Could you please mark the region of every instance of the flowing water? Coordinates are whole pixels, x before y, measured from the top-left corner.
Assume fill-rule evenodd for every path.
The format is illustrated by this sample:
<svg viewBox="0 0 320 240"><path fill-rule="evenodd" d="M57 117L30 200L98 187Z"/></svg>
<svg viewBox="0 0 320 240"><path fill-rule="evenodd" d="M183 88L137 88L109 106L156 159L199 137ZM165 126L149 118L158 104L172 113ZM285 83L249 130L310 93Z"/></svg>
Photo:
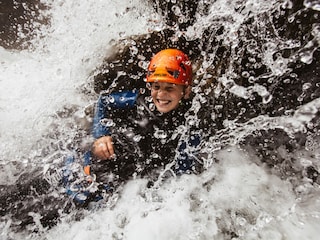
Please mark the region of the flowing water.
<svg viewBox="0 0 320 240"><path fill-rule="evenodd" d="M204 1L200 1L194 17L196 21L185 31L177 31L177 36L182 34L189 40L207 38L199 43L202 49L194 91L199 93L194 100L194 109L199 109L203 105L212 104L212 128L215 120L222 118L221 126L203 146L202 150L207 170L197 176L185 176L169 179L146 189L146 180L141 179L128 182L121 193L96 210L87 211L77 219L72 213L63 217L57 225L50 229L43 228L39 223L40 216L32 213L36 223L25 230L15 231L10 228L16 223L9 215L2 218L0 225L0 239L190 239L289 239L318 239L318 230L320 226L320 176L320 143L319 120L320 98L319 58L320 28L319 18L320 2L316 0L290 1L239 0L235 1ZM88 136L88 126L91 120L87 113L98 97L93 90L91 72L101 64L104 58L116 51L111 44L131 36L144 34L160 30L166 26L159 13L155 12L152 6L143 0L121 1L106 0L66 1L41 0L48 8L40 11L40 15L49 19L49 23L37 25L32 39L28 41L28 46L18 50L0 48L0 108L1 120L0 185L14 184L22 172L28 178L32 178L33 169L54 164L65 152L68 147L76 144L85 147L92 140ZM223 72L214 62L220 46L228 46ZM202 88L209 79L214 79L214 87Z"/></svg>

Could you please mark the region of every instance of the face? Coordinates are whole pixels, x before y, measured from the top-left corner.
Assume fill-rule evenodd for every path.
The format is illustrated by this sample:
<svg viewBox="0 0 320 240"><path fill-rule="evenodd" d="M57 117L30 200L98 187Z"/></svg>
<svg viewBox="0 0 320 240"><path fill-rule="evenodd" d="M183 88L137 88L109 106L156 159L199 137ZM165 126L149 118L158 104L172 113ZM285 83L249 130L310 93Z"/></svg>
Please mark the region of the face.
<svg viewBox="0 0 320 240"><path fill-rule="evenodd" d="M186 98L185 99L189 97L189 88L191 87L186 87L182 85L173 84L171 83L159 82L155 82L151 84L151 96L156 107L159 112L166 113L171 111L175 109L179 106L179 103L182 98Z"/></svg>

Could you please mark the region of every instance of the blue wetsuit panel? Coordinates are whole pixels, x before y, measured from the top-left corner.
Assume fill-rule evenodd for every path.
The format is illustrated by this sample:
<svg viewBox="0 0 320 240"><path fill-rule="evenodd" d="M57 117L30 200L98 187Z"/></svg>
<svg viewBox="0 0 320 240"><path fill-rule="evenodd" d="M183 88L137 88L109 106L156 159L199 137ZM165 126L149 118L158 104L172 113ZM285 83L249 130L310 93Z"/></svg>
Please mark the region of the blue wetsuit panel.
<svg viewBox="0 0 320 240"><path fill-rule="evenodd" d="M137 97L138 97L138 91L124 91L122 92L118 92L107 95L101 95L99 98L95 114L93 121L93 125L92 134L94 138L97 138L108 135L110 134L109 130L107 126L100 121L108 117L108 108L120 109L131 108L135 105Z"/></svg>

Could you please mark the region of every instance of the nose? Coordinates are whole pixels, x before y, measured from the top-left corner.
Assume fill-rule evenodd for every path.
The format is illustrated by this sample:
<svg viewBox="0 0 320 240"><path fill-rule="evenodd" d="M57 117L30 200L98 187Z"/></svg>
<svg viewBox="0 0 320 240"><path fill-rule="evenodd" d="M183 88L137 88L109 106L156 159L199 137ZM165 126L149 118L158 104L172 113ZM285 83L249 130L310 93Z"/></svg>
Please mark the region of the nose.
<svg viewBox="0 0 320 240"><path fill-rule="evenodd" d="M160 95L166 94L167 92L165 89L161 88L160 88L157 90L157 94Z"/></svg>

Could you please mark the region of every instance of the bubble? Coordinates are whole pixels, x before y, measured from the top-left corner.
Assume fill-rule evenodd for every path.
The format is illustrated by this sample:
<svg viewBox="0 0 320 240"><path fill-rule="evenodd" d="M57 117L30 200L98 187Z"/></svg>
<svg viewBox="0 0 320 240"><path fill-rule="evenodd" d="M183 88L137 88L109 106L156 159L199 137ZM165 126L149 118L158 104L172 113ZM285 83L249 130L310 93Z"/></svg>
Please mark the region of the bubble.
<svg viewBox="0 0 320 240"><path fill-rule="evenodd" d="M306 139L305 145L305 149L308 151L313 151L315 147L316 143L315 145L315 142L311 136L308 136Z"/></svg>
<svg viewBox="0 0 320 240"><path fill-rule="evenodd" d="M146 98L145 96L145 101L150 103L154 102L153 101L151 96L147 96Z"/></svg>
<svg viewBox="0 0 320 240"><path fill-rule="evenodd" d="M305 83L304 85L303 83L302 89L305 90L309 89L312 85L310 84L312 83Z"/></svg>
<svg viewBox="0 0 320 240"><path fill-rule="evenodd" d="M250 83L254 83L256 79L254 78L256 77L250 76L248 79L249 84Z"/></svg>
<svg viewBox="0 0 320 240"><path fill-rule="evenodd" d="M167 133L163 130L157 129L154 134L154 136L158 139L163 139L167 138Z"/></svg>
<svg viewBox="0 0 320 240"><path fill-rule="evenodd" d="M311 51L306 51L300 54L300 59L302 62L307 64L311 64L313 59L313 55Z"/></svg>
<svg viewBox="0 0 320 240"><path fill-rule="evenodd" d="M109 95L107 99L108 102L110 103L114 103L115 101L114 97L113 97Z"/></svg>
<svg viewBox="0 0 320 240"><path fill-rule="evenodd" d="M236 219L236 223L240 226L245 226L247 224L247 220L245 218L241 217L237 217Z"/></svg>
<svg viewBox="0 0 320 240"><path fill-rule="evenodd" d="M312 166L312 161L308 160L308 159L303 158L301 159L300 160L300 164L304 167Z"/></svg>
<svg viewBox="0 0 320 240"><path fill-rule="evenodd" d="M262 102L265 104L269 103L272 99L273 98L271 94L268 94L264 96L263 95Z"/></svg>
<svg viewBox="0 0 320 240"><path fill-rule="evenodd" d="M139 52L137 47L136 46L132 46L131 45L130 50L131 55L137 55L138 53Z"/></svg>
<svg viewBox="0 0 320 240"><path fill-rule="evenodd" d="M140 135L135 135L133 138L134 143L135 142L139 142L141 140L142 136Z"/></svg>
<svg viewBox="0 0 320 240"><path fill-rule="evenodd" d="M249 53L253 53L253 54L257 52L258 52L258 48L257 48L256 44L249 44L247 47L247 49Z"/></svg>
<svg viewBox="0 0 320 240"><path fill-rule="evenodd" d="M115 124L113 120L108 118L105 118L100 121L100 122L103 126L110 127L115 126Z"/></svg>
<svg viewBox="0 0 320 240"><path fill-rule="evenodd" d="M147 69L148 65L148 63L149 62L145 61L142 60L138 62L138 66L143 69Z"/></svg>
<svg viewBox="0 0 320 240"><path fill-rule="evenodd" d="M304 94L303 92L297 99L297 101L302 102L306 96L305 92Z"/></svg>
<svg viewBox="0 0 320 240"><path fill-rule="evenodd" d="M153 104L149 104L149 109L152 111L154 111L156 108L154 104L152 103Z"/></svg>
<svg viewBox="0 0 320 240"><path fill-rule="evenodd" d="M293 22L295 18L294 15L288 17L288 22L291 23Z"/></svg>
<svg viewBox="0 0 320 240"><path fill-rule="evenodd" d="M242 77L247 78L251 77L250 76L250 73L246 71L243 71L242 73Z"/></svg>
<svg viewBox="0 0 320 240"><path fill-rule="evenodd" d="M145 94L146 90L145 88L141 88L140 91L141 94Z"/></svg>
<svg viewBox="0 0 320 240"><path fill-rule="evenodd" d="M283 82L287 84L290 83L291 80L288 78L286 79L284 79Z"/></svg>
<svg viewBox="0 0 320 240"><path fill-rule="evenodd" d="M249 56L248 61L252 63L256 63L256 59L252 57L250 57Z"/></svg>
<svg viewBox="0 0 320 240"><path fill-rule="evenodd" d="M204 90L204 92L207 96L208 95L211 93L212 89L208 88Z"/></svg>
<svg viewBox="0 0 320 240"><path fill-rule="evenodd" d="M217 116L216 117L216 113L212 112L211 115L212 122L213 121L215 121Z"/></svg>
<svg viewBox="0 0 320 240"><path fill-rule="evenodd" d="M150 156L153 158L159 158L159 155L155 153L154 153Z"/></svg>

